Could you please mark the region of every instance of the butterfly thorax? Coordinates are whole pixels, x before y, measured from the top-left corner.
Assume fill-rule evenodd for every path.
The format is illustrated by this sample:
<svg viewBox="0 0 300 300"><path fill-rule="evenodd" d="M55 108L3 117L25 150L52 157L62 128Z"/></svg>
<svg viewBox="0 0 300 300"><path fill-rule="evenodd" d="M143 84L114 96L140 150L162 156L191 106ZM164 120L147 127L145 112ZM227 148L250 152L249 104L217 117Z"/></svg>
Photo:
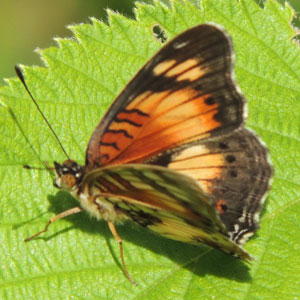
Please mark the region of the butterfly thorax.
<svg viewBox="0 0 300 300"><path fill-rule="evenodd" d="M85 173L85 168L76 162L72 160L67 160L61 164L54 162L54 164L56 172L56 177L54 181L54 186L60 189L62 189L71 192L76 190L80 185L82 181L82 179Z"/></svg>

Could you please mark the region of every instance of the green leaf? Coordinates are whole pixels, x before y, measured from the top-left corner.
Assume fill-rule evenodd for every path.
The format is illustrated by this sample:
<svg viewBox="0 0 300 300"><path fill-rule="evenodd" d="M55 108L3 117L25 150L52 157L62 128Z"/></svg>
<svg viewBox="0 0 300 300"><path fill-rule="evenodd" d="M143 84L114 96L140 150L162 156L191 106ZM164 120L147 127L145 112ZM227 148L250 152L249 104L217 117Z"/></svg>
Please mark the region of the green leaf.
<svg viewBox="0 0 300 300"><path fill-rule="evenodd" d="M16 78L8 80L6 85L0 88L1 161L0 218L0 299L214 299L300 299L299 219L300 214L300 46L292 41L296 31L290 25L293 13L291 8L269 0L262 9L253 0L201 0L199 9L190 2L174 1L171 7L155 1L153 6L137 3L135 21L109 11L109 26L93 18L92 25L84 24L69 26L76 39L57 39L58 47L53 47L39 52L46 67L24 67L26 82L71 157L84 164L84 152L90 136L109 105L143 64L162 46L152 35L152 26L159 24L169 39L186 29L199 23L214 22L224 27L232 36L236 54L236 79L248 100L249 114L247 126L257 131L269 147L275 170L274 182L261 218L261 229L244 247L257 259L250 267L223 253L205 246L197 247L165 239L135 226L128 224L118 226L118 231L124 242L125 259L130 273L138 283L138 287L133 286L122 273L118 244L112 237L105 223L93 220L83 213L58 221L51 225L48 232L28 243L23 242L24 238L41 230L50 217L76 205L76 200L52 187L52 178L44 171L23 169L23 165L43 166L42 161L64 161L65 156L20 83Z"/></svg>

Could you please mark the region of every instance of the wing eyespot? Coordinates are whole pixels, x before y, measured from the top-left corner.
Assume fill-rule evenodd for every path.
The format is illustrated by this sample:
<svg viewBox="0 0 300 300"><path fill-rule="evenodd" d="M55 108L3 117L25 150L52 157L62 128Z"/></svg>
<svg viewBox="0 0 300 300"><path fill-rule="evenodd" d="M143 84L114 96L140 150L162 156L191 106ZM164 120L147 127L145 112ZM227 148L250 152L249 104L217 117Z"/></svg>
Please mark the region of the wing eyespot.
<svg viewBox="0 0 300 300"><path fill-rule="evenodd" d="M232 163L236 161L236 157L233 155L228 155L226 156L226 160L228 163Z"/></svg>
<svg viewBox="0 0 300 300"><path fill-rule="evenodd" d="M208 106L216 104L216 102L215 98L211 97L207 97L209 98L206 98L204 102L206 103L204 104L210 105Z"/></svg>
<svg viewBox="0 0 300 300"><path fill-rule="evenodd" d="M224 142L220 142L219 144L219 148L223 150L228 149L229 148L228 144Z"/></svg>
<svg viewBox="0 0 300 300"><path fill-rule="evenodd" d="M235 170L231 170L229 173L232 178L236 178L238 176L238 172Z"/></svg>

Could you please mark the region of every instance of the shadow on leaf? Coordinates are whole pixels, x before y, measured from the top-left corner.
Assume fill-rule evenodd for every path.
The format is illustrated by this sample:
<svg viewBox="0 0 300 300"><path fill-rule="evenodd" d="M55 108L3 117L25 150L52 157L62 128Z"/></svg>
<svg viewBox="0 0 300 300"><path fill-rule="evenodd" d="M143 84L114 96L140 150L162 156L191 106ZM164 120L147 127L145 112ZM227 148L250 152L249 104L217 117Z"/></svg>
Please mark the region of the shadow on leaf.
<svg viewBox="0 0 300 300"><path fill-rule="evenodd" d="M167 257L183 268L187 269L197 275L202 277L208 274L212 274L218 277L222 277L240 282L248 282L252 280L249 274L249 267L243 262L231 256L202 244L197 246L171 240L160 236L144 228L137 226L129 221L121 225L117 225L117 230L123 241L123 245L126 254L126 242L132 243L149 250L156 254ZM112 236L105 222L91 219L87 213L83 212L69 217L66 219L73 224L69 227L53 234L50 226L48 231L35 239L42 239L47 241L61 234L67 234L68 231L76 228L81 231L86 232L90 234L101 235L106 239L109 250L118 267L123 271L120 259L120 254L116 252L112 246L111 238ZM78 206L78 202L73 197L67 193L60 191L54 196L49 196L48 199L50 203L49 211L58 214L73 207Z"/></svg>

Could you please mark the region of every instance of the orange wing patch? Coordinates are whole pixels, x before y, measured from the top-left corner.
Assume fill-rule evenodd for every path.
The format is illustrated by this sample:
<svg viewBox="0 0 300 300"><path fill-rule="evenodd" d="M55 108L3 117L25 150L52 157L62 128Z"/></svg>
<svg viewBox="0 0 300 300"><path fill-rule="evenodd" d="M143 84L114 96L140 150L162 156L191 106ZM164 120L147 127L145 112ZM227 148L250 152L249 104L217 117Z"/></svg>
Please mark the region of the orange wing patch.
<svg viewBox="0 0 300 300"><path fill-rule="evenodd" d="M199 65L199 59L193 58L192 58L176 65L176 60L168 60L161 63L156 66L153 70L154 74L157 75L162 75L169 78L176 77L176 81L180 81L187 80L192 82L193 81L197 80L203 76L203 75L207 74L208 70L207 68L204 68Z"/></svg>
<svg viewBox="0 0 300 300"><path fill-rule="evenodd" d="M207 116L202 118L196 117L177 124L169 128L162 130L158 133L146 136L140 139L136 139L133 143L128 146L126 150L121 153L111 162L114 164L126 163L131 162L141 162L147 158L173 146L177 145L179 141L189 142L193 140L200 139L208 138L210 135L210 130L212 130L218 126L218 123L214 121L207 122L207 118L212 119L215 113L216 112L210 112Z"/></svg>
<svg viewBox="0 0 300 300"><path fill-rule="evenodd" d="M201 126L207 121L207 115L211 112L215 113L215 109L217 108L217 104L208 105L204 102L209 98L209 95L198 97L196 91L189 89L180 90L170 94L161 102L155 111L151 114L151 118L150 122L148 122L140 133L138 137L140 139L160 132L166 130L186 121L188 121L194 118L198 118L201 124L197 124ZM212 127L220 125L214 120L209 119L213 122ZM200 121L201 115L205 115L205 118ZM197 131L197 128L194 129Z"/></svg>
<svg viewBox="0 0 300 300"><path fill-rule="evenodd" d="M164 73L169 69L176 64L177 61L173 59L172 60L168 60L160 63L155 67L154 66L153 73L158 76L163 74Z"/></svg>
<svg viewBox="0 0 300 300"><path fill-rule="evenodd" d="M141 129L145 122L147 122L149 115L139 110L125 110L119 113L118 113L110 127L106 130L104 134L100 143L99 151L99 155L102 159L102 163L104 163L112 157L118 155L119 151L127 147L138 133Z"/></svg>
<svg viewBox="0 0 300 300"><path fill-rule="evenodd" d="M223 214L225 212L224 207L225 206L226 208L226 201L223 199L221 199L217 201L215 205L216 205L216 208L220 214Z"/></svg>
<svg viewBox="0 0 300 300"><path fill-rule="evenodd" d="M157 93L156 93L148 91L135 98L127 107L128 110L135 109L137 109L144 112L148 112L150 114L155 110L160 103L164 101L166 97L170 94L170 91L165 91Z"/></svg>
<svg viewBox="0 0 300 300"><path fill-rule="evenodd" d="M199 64L199 60L194 58L191 58L179 64L172 68L163 75L167 77L172 77L177 76L185 72L189 69L198 65Z"/></svg>
<svg viewBox="0 0 300 300"><path fill-rule="evenodd" d="M213 181L221 176L223 170L222 169L226 164L223 153L210 153L210 150L206 146L202 145L195 145L188 148L184 150L177 156L173 160L168 166L170 168L190 176L196 180L197 180L201 187L206 193L210 193L214 185Z"/></svg>
<svg viewBox="0 0 300 300"><path fill-rule="evenodd" d="M127 108L116 115L113 120L105 131L99 146L99 153L97 156L101 157L101 163L106 164L114 158L129 145L130 145L142 130L147 122L149 122L150 115L145 112L152 112L166 96L168 92L155 93L145 92L134 99Z"/></svg>
<svg viewBox="0 0 300 300"><path fill-rule="evenodd" d="M192 89L183 89L173 92L166 91L159 93L152 93L146 92L139 96L130 103L126 109L117 114L105 132L101 141L99 152L102 159L102 164L112 163L117 164L136 161L163 150L179 143L187 142L194 139L199 138L209 137L209 132L221 125L213 118L217 112L217 104L211 101L210 95L197 96L197 92Z"/></svg>
<svg viewBox="0 0 300 300"><path fill-rule="evenodd" d="M220 124L214 117L217 112L217 104L211 100L210 95L197 96L197 92L192 89L184 89L170 93L164 92L151 94L142 101L135 102L139 105L135 108L133 104L135 100L129 105L129 109L143 111L148 103L152 103L151 107L146 109L150 112L149 118L144 119L143 127L128 131L134 138L125 140L123 139L118 140L114 136L114 142L123 146L114 149L109 149L110 163L117 164L144 160L145 158L176 145L198 139L202 139L210 136L211 131L220 126ZM116 124L113 122L108 130L115 128ZM123 151L116 151L121 148ZM151 101L148 100L151 96Z"/></svg>
<svg viewBox="0 0 300 300"><path fill-rule="evenodd" d="M185 72L176 78L177 81L189 80L190 81L195 81L199 79L204 75L206 74L208 70L204 68L199 68L201 67L197 66Z"/></svg>

